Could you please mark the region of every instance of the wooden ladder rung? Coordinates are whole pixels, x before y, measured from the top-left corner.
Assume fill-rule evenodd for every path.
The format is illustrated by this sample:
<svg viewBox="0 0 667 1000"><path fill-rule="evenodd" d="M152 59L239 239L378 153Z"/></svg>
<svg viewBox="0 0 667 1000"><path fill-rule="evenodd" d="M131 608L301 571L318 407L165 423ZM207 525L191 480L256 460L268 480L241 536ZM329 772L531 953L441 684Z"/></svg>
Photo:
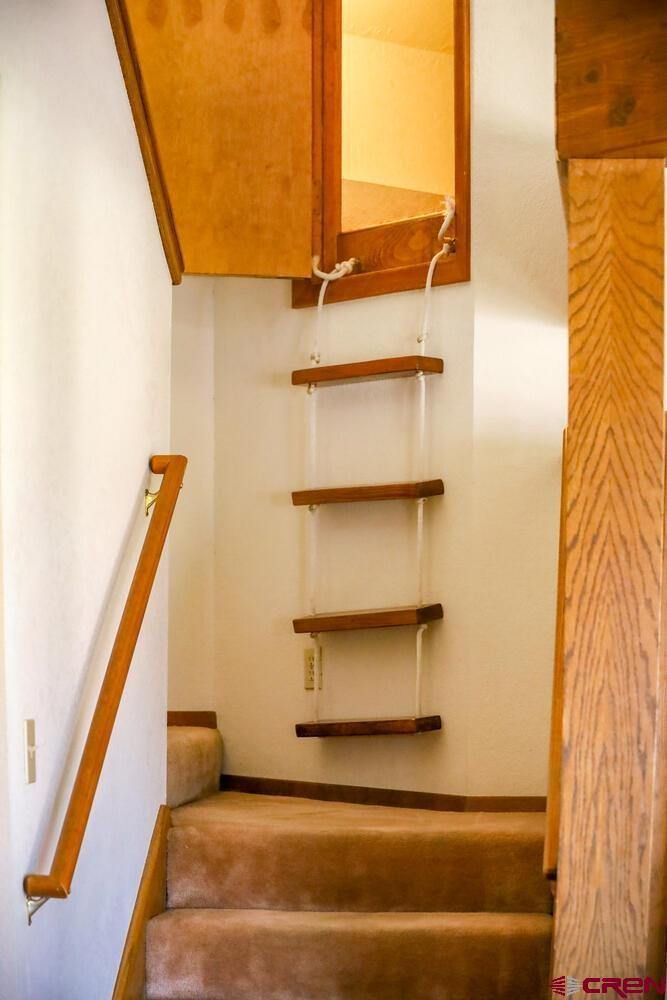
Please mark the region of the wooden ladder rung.
<svg viewBox="0 0 667 1000"><path fill-rule="evenodd" d="M292 372L292 385L318 384L323 386L357 382L363 382L384 379L416 376L420 371L426 374L443 374L444 364L442 358L411 355L405 356L372 360L353 363L301 369Z"/></svg>
<svg viewBox="0 0 667 1000"><path fill-rule="evenodd" d="M396 608L320 614L294 619L293 625L295 633L312 633L409 626L424 624L444 618L442 604L436 604Z"/></svg>
<svg viewBox="0 0 667 1000"><path fill-rule="evenodd" d="M442 495L444 491L444 484L442 479L426 481L330 488L296 491L292 492L292 501L294 506L305 506L357 502L369 502L408 499L420 499Z"/></svg>
<svg viewBox="0 0 667 1000"><path fill-rule="evenodd" d="M303 738L320 737L369 736L392 735L417 735L422 733L438 731L442 729L442 721L439 715L430 716L364 720L337 720L313 722L297 724L295 728L297 737Z"/></svg>

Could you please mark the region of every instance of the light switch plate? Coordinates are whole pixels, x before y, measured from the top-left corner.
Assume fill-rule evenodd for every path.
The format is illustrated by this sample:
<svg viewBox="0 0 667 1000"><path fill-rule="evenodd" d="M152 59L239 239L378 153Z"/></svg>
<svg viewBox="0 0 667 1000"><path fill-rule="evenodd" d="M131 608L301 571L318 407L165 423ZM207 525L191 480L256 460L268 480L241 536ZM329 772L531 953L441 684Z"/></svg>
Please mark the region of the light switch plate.
<svg viewBox="0 0 667 1000"><path fill-rule="evenodd" d="M24 721L24 743L25 765L25 776L26 784L36 783L36 754L35 731L35 720L29 719Z"/></svg>

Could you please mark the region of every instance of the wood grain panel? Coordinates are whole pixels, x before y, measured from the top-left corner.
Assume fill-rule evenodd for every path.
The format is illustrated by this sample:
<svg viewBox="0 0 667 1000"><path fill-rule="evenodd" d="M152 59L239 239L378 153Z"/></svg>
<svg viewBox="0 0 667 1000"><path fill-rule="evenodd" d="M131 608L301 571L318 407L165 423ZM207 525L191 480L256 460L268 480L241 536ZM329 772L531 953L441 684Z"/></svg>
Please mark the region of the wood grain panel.
<svg viewBox="0 0 667 1000"><path fill-rule="evenodd" d="M294 506L303 506L357 502L374 502L395 500L428 498L444 494L444 484L442 479L428 481L331 488L298 491L292 492L292 501Z"/></svg>
<svg viewBox="0 0 667 1000"><path fill-rule="evenodd" d="M342 720L322 721L298 724L295 728L296 736L300 738L334 738L360 736L415 735L442 730L442 724L440 716L430 716L428 717L410 717L390 719L356 720Z"/></svg>
<svg viewBox="0 0 667 1000"><path fill-rule="evenodd" d="M443 618L443 609L441 604L397 608L320 614L293 620L294 631L298 634L331 631L345 631L381 628L402 627L429 623Z"/></svg>
<svg viewBox="0 0 667 1000"><path fill-rule="evenodd" d="M543 868L545 876L551 879L556 877L557 869L560 808L562 745L564 649L565 576L566 554L566 515L567 507L566 484L567 452L567 430L563 431L559 541L557 592L556 627L552 697L547 816Z"/></svg>
<svg viewBox="0 0 667 1000"><path fill-rule="evenodd" d="M665 789L655 781L663 751L658 707L663 680L659 641L663 557L664 447L663 419L664 167L660 160L572 160L569 166L569 266L570 386L567 459L567 545L564 630L563 749L554 972L582 978L588 975L631 976L664 974L664 920L655 916L655 898L661 895L663 873L653 861L655 832L662 837Z"/></svg>
<svg viewBox="0 0 667 1000"><path fill-rule="evenodd" d="M146 993L145 971L146 965L146 926L149 920L166 910L167 886L167 855L168 833L171 823L170 809L166 806L160 806L140 883L113 993L112 1000L144 1000Z"/></svg>
<svg viewBox="0 0 667 1000"><path fill-rule="evenodd" d="M144 85L144 92L187 272L196 273L286 276L310 276L313 202L312 167L312 5L310 0L237 0L233 3L202 0L196 3L136 0L123 0Z"/></svg>
<svg viewBox="0 0 667 1000"><path fill-rule="evenodd" d="M557 0L557 116L558 150L561 158L586 157L667 157L667 11L663 0Z"/></svg>

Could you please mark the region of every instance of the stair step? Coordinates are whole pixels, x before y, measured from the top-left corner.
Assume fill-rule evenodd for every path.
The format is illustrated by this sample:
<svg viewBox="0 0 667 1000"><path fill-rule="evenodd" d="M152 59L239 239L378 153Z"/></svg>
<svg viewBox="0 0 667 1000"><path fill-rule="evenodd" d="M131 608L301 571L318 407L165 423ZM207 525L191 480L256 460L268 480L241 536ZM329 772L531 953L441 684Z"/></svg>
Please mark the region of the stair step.
<svg viewBox="0 0 667 1000"><path fill-rule="evenodd" d="M541 871L545 819L543 814L451 813L224 792L173 812L174 825L169 834L168 869L168 904L170 908L221 908L321 911L427 911L550 912L551 895Z"/></svg>
<svg viewBox="0 0 667 1000"><path fill-rule="evenodd" d="M551 918L543 914L415 913L337 913L207 909L172 910L152 919L147 926L147 1000L183 1000L186 996L203 1000L397 1000L465 1000L483 996L488 1000L513 1000L517 997L547 996Z"/></svg>
<svg viewBox="0 0 667 1000"><path fill-rule="evenodd" d="M316 384L325 386L355 382L372 381L382 379L414 376L420 372L427 374L441 374L444 370L444 364L441 358L411 355L405 356L372 360L353 363L301 369L292 372L292 385Z"/></svg>
<svg viewBox="0 0 667 1000"><path fill-rule="evenodd" d="M192 726L180 724L167 727L167 805L173 808L206 796L218 791L222 766L222 742L220 734L217 729L199 725Z"/></svg>
<svg viewBox="0 0 667 1000"><path fill-rule="evenodd" d="M292 501L294 506L305 506L356 502L381 501L428 498L444 494L444 484L442 479L426 481L317 489L292 492Z"/></svg>
<svg viewBox="0 0 667 1000"><path fill-rule="evenodd" d="M403 607L399 608L328 613L294 619L293 624L295 633L316 633L328 631L343 631L416 625L428 623L443 618L443 609L440 603L428 605Z"/></svg>
<svg viewBox="0 0 667 1000"><path fill-rule="evenodd" d="M316 737L321 738L334 737L402 735L413 735L442 730L442 723L440 715L421 717L406 717L387 719L357 720L330 720L296 724L295 728L297 737L304 738Z"/></svg>

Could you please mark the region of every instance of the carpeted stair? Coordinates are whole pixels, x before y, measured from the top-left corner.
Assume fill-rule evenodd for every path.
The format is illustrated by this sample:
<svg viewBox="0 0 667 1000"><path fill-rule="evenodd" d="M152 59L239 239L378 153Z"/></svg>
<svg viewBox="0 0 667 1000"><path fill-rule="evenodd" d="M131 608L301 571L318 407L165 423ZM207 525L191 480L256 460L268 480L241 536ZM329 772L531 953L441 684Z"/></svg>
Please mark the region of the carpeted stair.
<svg viewBox="0 0 667 1000"><path fill-rule="evenodd" d="M227 792L209 795L173 810L168 853L168 911L150 921L147 934L147 997L151 1000L474 1000L509 1000L547 997L551 926L549 890L540 873L544 818L535 814L465 814L354 805ZM208 729L200 738L210 744L216 734Z"/></svg>

